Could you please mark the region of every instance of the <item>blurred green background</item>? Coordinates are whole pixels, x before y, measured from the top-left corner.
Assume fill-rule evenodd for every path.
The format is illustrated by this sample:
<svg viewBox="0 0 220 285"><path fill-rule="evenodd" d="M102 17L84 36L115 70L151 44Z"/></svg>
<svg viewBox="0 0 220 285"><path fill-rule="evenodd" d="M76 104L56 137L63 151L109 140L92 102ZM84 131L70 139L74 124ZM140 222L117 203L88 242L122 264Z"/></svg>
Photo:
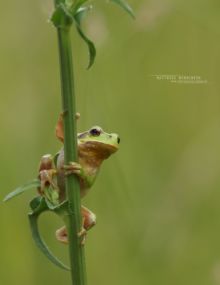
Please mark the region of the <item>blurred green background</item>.
<svg viewBox="0 0 220 285"><path fill-rule="evenodd" d="M85 68L88 60L86 46L73 31L73 49L75 65L77 100L77 110L82 114L78 126L80 132L96 124L101 125L106 131L119 133L121 138L120 151L105 162L95 185L83 203L97 214L98 224L89 234L86 245L87 268L89 284L152 285L220 285L220 100L219 96L220 86L220 5L218 0L149 0L129 1L136 13L135 21L115 6L100 0L94 2L94 9L84 23L84 29L96 43L98 55L95 65L88 72ZM0 169L1 200L8 192L37 175L38 162L42 154L56 152L61 146L54 136L54 128L61 106L56 30L46 21L52 10L52 1L22 1L2 1L0 13L0 93L1 164ZM27 218L29 200L36 194L32 191L0 207L1 222L0 247L0 284L13 285L70 284L70 275L54 266L37 250L32 240ZM54 252L64 261L68 262L67 247L57 243L54 237L54 230L63 224L58 218L52 215L46 215L41 220L41 228L43 236ZM202 83L194 79L189 82L172 82L166 77L162 79L152 75L175 75L196 76L202 79Z"/></svg>

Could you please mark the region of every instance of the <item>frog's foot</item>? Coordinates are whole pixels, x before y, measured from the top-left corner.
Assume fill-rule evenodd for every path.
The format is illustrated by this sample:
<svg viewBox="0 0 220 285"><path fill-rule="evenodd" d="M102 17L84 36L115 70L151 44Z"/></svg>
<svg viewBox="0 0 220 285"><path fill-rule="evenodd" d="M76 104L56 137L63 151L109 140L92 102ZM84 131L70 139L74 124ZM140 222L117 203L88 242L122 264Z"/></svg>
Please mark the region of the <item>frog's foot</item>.
<svg viewBox="0 0 220 285"><path fill-rule="evenodd" d="M63 227L57 230L55 234L57 240L65 244L68 244L69 242L68 237L67 230L65 226L63 226ZM84 245L85 243L87 232L87 231L83 226L80 231L80 232L77 233L77 235L80 239L81 237L81 245Z"/></svg>
<svg viewBox="0 0 220 285"><path fill-rule="evenodd" d="M53 157L51 154L47 154L43 156L42 155L40 162L39 169L39 173L38 177L41 183L40 187L38 189L39 193L42 194L44 193L45 188L46 188L51 185L54 188L56 188L56 186L54 183L54 175L56 175L56 171L54 167L53 166Z"/></svg>
<svg viewBox="0 0 220 285"><path fill-rule="evenodd" d="M77 174L75 175L80 176L82 175L82 167L79 163L75 162L71 162L67 165L63 165L62 168L64 169L65 173L65 175Z"/></svg>
<svg viewBox="0 0 220 285"><path fill-rule="evenodd" d="M68 244L68 240L67 231L65 226L63 226L63 227L57 230L55 234L57 240L65 244Z"/></svg>
<svg viewBox="0 0 220 285"><path fill-rule="evenodd" d="M45 189L46 188L51 185L53 188L57 188L57 187L54 182L53 179L54 175L56 175L56 170L54 169L45 170L47 169L43 170L42 169L39 173L39 177L41 185L39 190L40 194L43 194Z"/></svg>
<svg viewBox="0 0 220 285"><path fill-rule="evenodd" d="M69 242L67 232L67 230L65 226L63 226L63 227L57 230L55 234L57 240L64 244L68 244ZM83 226L82 229L77 234L77 235L81 240L81 245L84 245L85 243L87 232L87 231Z"/></svg>
<svg viewBox="0 0 220 285"><path fill-rule="evenodd" d="M88 209L86 207L82 206L81 207L81 211L83 219L82 221L82 225L83 225L81 230L78 234L79 237L81 237L81 245L84 245L85 243L87 232L90 229L96 224L96 215Z"/></svg>
<svg viewBox="0 0 220 285"><path fill-rule="evenodd" d="M64 142L64 131L63 118L66 112L67 111L65 111L61 113L58 119L55 130L56 137L62 142ZM80 117L80 113L77 112L75 115L75 119L78 120Z"/></svg>
<svg viewBox="0 0 220 285"><path fill-rule="evenodd" d="M95 214L90 211L90 210L83 206L81 207L82 221L82 226L81 230L77 233L77 235L81 240L81 245L84 245L86 240L87 232L90 229L96 224L96 218ZM64 226L56 231L56 236L57 240L65 244L68 244L68 236L66 227Z"/></svg>
<svg viewBox="0 0 220 285"><path fill-rule="evenodd" d="M60 118L61 116L60 120L63 120L64 115L68 112L66 111L64 111L60 113ZM76 112L75 117L75 118L77 121L80 117L80 113L78 112Z"/></svg>
<svg viewBox="0 0 220 285"><path fill-rule="evenodd" d="M83 226L87 231L93 227L95 224L96 226L96 215L91 211L87 208L83 206L81 206L81 211L83 218Z"/></svg>

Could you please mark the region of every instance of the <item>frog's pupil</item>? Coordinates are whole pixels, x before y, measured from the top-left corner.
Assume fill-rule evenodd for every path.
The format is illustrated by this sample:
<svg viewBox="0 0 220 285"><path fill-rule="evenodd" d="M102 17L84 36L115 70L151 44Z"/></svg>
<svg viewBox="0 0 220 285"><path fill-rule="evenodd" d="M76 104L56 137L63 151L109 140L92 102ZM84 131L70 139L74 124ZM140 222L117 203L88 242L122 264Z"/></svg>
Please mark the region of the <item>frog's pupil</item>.
<svg viewBox="0 0 220 285"><path fill-rule="evenodd" d="M101 132L97 129L93 129L90 131L91 135L95 136L99 136Z"/></svg>

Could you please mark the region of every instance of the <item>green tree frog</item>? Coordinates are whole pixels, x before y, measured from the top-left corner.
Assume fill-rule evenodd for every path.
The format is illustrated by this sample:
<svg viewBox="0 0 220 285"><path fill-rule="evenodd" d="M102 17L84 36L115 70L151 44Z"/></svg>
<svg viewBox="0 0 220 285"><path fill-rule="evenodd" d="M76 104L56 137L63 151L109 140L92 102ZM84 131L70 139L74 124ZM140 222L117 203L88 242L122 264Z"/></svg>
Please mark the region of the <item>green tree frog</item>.
<svg viewBox="0 0 220 285"><path fill-rule="evenodd" d="M65 175L75 174L79 178L81 199L83 198L94 183L102 163L107 158L118 150L120 141L118 134L114 133L109 134L103 131L102 127L96 126L88 130L77 135L78 145L78 156L79 162L71 162L67 165L64 164L64 148L62 147L61 149L54 157L49 154L42 156L39 169L39 177L41 185L38 189L39 193L47 198L54 205L61 203L66 199L65 195L65 185L64 181ZM83 222L82 221L83 227L79 234L82 238L82 243L84 243L86 234L87 231L96 224L96 215L82 205L81 211ZM56 136L62 143L64 139L63 120L61 115L58 120L56 127ZM66 244L68 243L68 239L66 227L64 226L56 231L56 238L61 242ZM75 119L79 118L78 112Z"/></svg>

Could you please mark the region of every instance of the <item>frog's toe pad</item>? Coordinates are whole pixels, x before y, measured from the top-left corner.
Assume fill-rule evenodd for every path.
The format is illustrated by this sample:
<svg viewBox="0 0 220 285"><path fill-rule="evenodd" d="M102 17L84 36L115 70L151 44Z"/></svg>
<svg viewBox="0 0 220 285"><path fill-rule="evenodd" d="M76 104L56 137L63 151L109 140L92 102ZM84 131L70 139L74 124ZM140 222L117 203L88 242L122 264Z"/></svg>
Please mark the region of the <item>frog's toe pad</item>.
<svg viewBox="0 0 220 285"><path fill-rule="evenodd" d="M67 233L66 227L65 226L61 228L56 231L55 235L57 240L61 242L62 243L67 244L69 243Z"/></svg>
<svg viewBox="0 0 220 285"><path fill-rule="evenodd" d="M79 233L78 231L78 235L77 233L78 237L82 238L81 239L81 245L85 245L86 238L87 234L87 230L83 227L82 228L80 231Z"/></svg>

